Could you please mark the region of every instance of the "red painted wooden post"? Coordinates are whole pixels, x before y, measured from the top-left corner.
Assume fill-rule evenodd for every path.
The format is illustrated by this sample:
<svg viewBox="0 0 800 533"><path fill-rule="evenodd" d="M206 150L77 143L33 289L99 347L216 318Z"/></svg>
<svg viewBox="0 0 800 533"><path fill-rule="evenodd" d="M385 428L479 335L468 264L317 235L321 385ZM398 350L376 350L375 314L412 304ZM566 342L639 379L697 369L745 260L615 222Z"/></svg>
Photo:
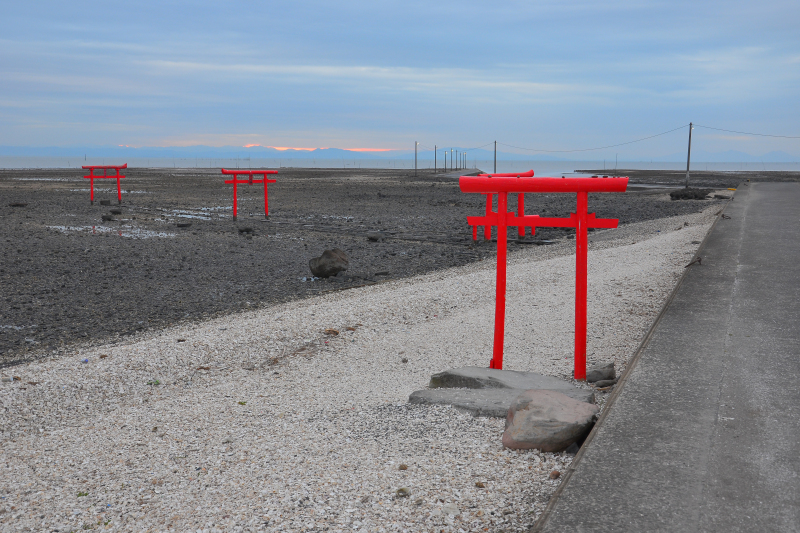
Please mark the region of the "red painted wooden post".
<svg viewBox="0 0 800 533"><path fill-rule="evenodd" d="M120 180L119 169L116 169L116 177L118 193L118 204L121 205L121 187Z"/></svg>
<svg viewBox="0 0 800 533"><path fill-rule="evenodd" d="M496 294L495 327L493 350L493 356L490 364L490 368L502 369L504 344L504 332L506 289L507 255L507 226L505 217L499 214L497 228L497 251ZM507 209L507 192L499 192L498 197L498 213L505 213Z"/></svg>
<svg viewBox="0 0 800 533"><path fill-rule="evenodd" d="M517 197L518 199L518 217L524 217L525 213L524 200L524 193L519 193ZM525 226L521 224L518 228L518 235L521 239L525 237Z"/></svg>
<svg viewBox="0 0 800 533"><path fill-rule="evenodd" d="M267 194L267 182L268 182L266 174L264 176L264 216L267 217L269 216L269 197Z"/></svg>
<svg viewBox="0 0 800 533"><path fill-rule="evenodd" d="M492 194L486 194L486 206L485 213L488 217L492 212L492 208L493 196ZM491 226L487 224L484 227L484 240L491 240Z"/></svg>
<svg viewBox="0 0 800 533"><path fill-rule="evenodd" d="M237 220L237 181L235 173L232 181L233 185L233 221Z"/></svg>
<svg viewBox="0 0 800 533"><path fill-rule="evenodd" d="M619 224L617 219L597 219L594 213L588 213L588 192L625 192L629 178L553 178L549 177L533 178L533 170L523 174L498 174L461 177L459 183L462 192L484 194L487 198L487 208L484 216L469 216L466 221L473 227L473 239L477 239L477 225L483 225L485 234L490 232L492 224L497 226L498 242L495 328L491 368L502 368L503 354L506 284L507 240L507 226L515 226L524 233L524 228L530 227L533 236L537 227L571 227L576 229L576 291L575 314L575 379L586 379L587 294L587 256L589 228L615 228ZM577 193L576 211L566 218L525 215L522 195L527 192L546 193ZM517 213L507 211L507 193L519 194ZM498 212L491 211L491 198L493 194L498 194Z"/></svg>
<svg viewBox="0 0 800 533"><path fill-rule="evenodd" d="M588 208L588 192L577 192L576 227L576 282L575 305L575 337L574 360L574 377L578 380L586 380L586 353L587 331L587 295L588 273L587 267L588 245L588 230L587 226Z"/></svg>

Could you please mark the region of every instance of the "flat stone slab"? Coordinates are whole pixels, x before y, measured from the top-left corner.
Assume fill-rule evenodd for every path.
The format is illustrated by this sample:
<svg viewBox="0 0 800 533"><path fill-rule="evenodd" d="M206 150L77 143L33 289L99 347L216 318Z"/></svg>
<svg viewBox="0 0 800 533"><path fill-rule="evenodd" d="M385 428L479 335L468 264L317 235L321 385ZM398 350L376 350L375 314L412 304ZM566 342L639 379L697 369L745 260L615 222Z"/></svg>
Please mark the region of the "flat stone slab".
<svg viewBox="0 0 800 533"><path fill-rule="evenodd" d="M464 367L445 371L431 376L429 388L459 388L482 389L502 388L511 389L529 390L533 389L556 390L569 395L569 391L581 390L571 384L551 376L546 376L532 372L503 370L480 367Z"/></svg>
<svg viewBox="0 0 800 533"><path fill-rule="evenodd" d="M426 389L413 392L409 398L409 403L425 405L450 405L459 410L468 412L475 416L505 418L513 401L523 393L524 389L501 388L479 389L443 389ZM571 387L571 390L558 389L558 391L576 400L592 404L594 403L594 392Z"/></svg>

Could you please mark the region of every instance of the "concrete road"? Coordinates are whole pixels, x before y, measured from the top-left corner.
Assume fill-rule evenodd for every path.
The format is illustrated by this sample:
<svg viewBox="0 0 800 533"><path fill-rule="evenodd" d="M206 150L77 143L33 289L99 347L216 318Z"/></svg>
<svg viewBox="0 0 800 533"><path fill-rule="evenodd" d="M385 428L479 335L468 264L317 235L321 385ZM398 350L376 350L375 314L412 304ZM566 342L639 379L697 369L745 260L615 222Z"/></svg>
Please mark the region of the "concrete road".
<svg viewBox="0 0 800 533"><path fill-rule="evenodd" d="M800 183L755 183L741 185L734 198L714 227L699 252L703 264L691 266L635 362L631 366L590 441L584 446L561 488L533 531L550 532L756 532L800 532Z"/></svg>

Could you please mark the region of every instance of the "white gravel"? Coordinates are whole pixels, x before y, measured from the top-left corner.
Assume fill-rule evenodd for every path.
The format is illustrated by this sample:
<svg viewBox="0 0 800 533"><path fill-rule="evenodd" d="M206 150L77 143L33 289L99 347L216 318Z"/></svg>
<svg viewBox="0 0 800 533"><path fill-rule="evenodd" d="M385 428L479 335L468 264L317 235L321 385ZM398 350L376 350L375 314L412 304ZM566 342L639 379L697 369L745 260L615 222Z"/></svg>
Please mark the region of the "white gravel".
<svg viewBox="0 0 800 533"><path fill-rule="evenodd" d="M452 367L488 364L491 354L494 300L494 260L365 288L325 294L315 298L152 333L119 344L76 351L65 356L19 366L2 373L21 379L1 384L0 529L4 531L75 531L89 528L128 531L524 531L532 525L559 481L548 479L552 470L563 470L572 459L564 454L507 451L500 446L503 420L474 418L447 407L408 406L408 394L426 386L430 374ZM625 365L695 251L720 207L701 214L663 219L592 234L589 257L589 359ZM574 287L574 240L551 246L527 248L510 255L505 367L568 378L572 372ZM324 334L327 327L340 331L338 335Z"/></svg>

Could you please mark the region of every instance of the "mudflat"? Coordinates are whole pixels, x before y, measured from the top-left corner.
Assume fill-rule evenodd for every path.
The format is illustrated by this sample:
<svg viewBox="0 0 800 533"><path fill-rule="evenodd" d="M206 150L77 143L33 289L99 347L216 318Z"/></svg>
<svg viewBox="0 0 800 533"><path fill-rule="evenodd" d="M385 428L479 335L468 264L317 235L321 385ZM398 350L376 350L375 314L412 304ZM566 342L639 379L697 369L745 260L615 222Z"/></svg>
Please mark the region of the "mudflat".
<svg viewBox="0 0 800 533"><path fill-rule="evenodd" d="M270 217L263 215L263 188L259 185L239 185L239 220L232 220L232 185L226 185L219 169L133 169L125 170L121 205L117 205L115 180L95 180L95 205L89 202L89 183L77 169L0 170L0 237L4 254L0 254L0 367L55 354L76 345L97 344L182 322L207 318L457 266L493 257L495 244L472 240L466 217L484 212L484 196L459 192L457 179L428 171L365 169L282 169L269 189ZM650 188L631 193L591 195L589 209L604 217L619 218L621 225L701 211L716 200L671 201L664 189ZM351 266L342 276L313 280L307 262L329 248L340 248L348 254ZM798 173L767 173L763 176L728 173L693 173L692 186L714 188L734 186L745 179L798 179ZM574 208L574 195L528 195L525 200L527 213L566 217ZM511 231L510 249L570 238L571 231L544 228L520 243ZM632 183L679 184L681 173L639 172L632 175Z"/></svg>

